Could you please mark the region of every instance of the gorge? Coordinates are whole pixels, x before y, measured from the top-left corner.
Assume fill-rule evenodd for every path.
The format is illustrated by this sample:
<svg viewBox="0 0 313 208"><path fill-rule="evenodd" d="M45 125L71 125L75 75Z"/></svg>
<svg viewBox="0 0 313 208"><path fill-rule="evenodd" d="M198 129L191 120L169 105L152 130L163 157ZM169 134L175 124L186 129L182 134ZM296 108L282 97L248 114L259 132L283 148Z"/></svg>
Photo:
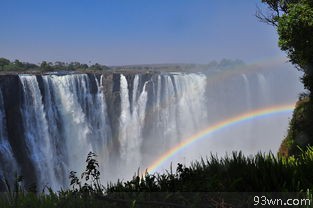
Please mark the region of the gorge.
<svg viewBox="0 0 313 208"><path fill-rule="evenodd" d="M207 72L156 72L135 71L80 73L16 74L0 76L0 176L12 181L14 177L14 172L24 176L26 184L36 183L41 191L46 185L54 190L69 186L68 174L72 170L80 173L83 169L86 155L91 151L97 154L100 165L102 180L106 181L129 178L139 169L144 170L163 153L183 140L217 122L239 114L276 105L291 104L296 102L298 95L302 90L301 84L297 82L298 73L284 65L273 69L211 71ZM172 163L178 162L187 163L211 152L222 155L233 150L240 150L247 154L254 154L260 151L276 151L287 130L290 113L250 122L224 131L188 148L184 153L172 159ZM164 164L164 168L169 168L170 164ZM0 181L0 187L5 186Z"/></svg>

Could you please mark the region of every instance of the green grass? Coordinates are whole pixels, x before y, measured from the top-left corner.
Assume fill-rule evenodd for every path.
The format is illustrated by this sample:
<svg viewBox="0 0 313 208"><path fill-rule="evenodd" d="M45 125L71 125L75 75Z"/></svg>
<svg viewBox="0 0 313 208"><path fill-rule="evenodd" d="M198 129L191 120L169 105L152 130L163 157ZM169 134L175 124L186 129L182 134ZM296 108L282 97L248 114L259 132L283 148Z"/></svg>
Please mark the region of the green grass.
<svg viewBox="0 0 313 208"><path fill-rule="evenodd" d="M111 185L107 188L107 192L146 192L153 191L164 192L168 191L172 192L179 191L192 192L196 191L211 192L282 192L286 191L293 192L298 192L305 191L313 188L313 148L310 147L298 157L277 157L270 153L266 155L262 154L258 154L253 157L247 157L240 153L234 153L230 156L219 158L212 156L205 160L196 161L188 167L179 164L175 174L171 171L164 174L147 174L141 177L135 176L132 180L124 182L119 181Z"/></svg>
<svg viewBox="0 0 313 208"><path fill-rule="evenodd" d="M75 172L71 172L70 179L71 187L67 190L62 190L58 192L54 192L50 189L46 189L47 193L34 193L25 191L20 182L21 177L12 185L7 184L8 192L1 195L0 200L0 207L113 207L200 207L205 204L209 207L226 207L229 205L236 207L235 205L252 203L250 196L240 198L235 192L282 192L288 193L293 192L298 193L300 197L312 198L313 182L313 148L310 147L300 155L296 157L282 157L271 154L258 154L253 157L247 157L240 153L232 153L232 155L223 158L219 158L211 155L209 158L194 162L189 167L179 164L175 172L171 170L162 174L146 174L142 176L136 175L132 180L126 181L118 181L107 186L100 185L100 173L98 170L98 163L94 154L90 153L87 158L87 164L86 169L81 178L77 177ZM225 196L218 193L233 192L226 200Z"/></svg>

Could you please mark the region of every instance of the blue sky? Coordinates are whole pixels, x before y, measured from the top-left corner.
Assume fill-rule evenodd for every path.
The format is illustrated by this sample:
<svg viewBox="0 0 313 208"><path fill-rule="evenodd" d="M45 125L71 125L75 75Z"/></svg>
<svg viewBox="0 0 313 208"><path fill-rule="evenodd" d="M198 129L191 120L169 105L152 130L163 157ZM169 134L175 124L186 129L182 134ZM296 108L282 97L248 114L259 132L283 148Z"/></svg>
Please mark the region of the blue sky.
<svg viewBox="0 0 313 208"><path fill-rule="evenodd" d="M122 0L0 0L0 57L38 63L43 60L53 61L79 61L85 63L98 63L110 65L157 63L207 63L213 60L219 60L223 58L240 59L250 63L275 57L283 57L284 55L277 46L277 35L275 29L268 25L259 22L254 15L256 10L256 5L261 3L257 0Z"/></svg>

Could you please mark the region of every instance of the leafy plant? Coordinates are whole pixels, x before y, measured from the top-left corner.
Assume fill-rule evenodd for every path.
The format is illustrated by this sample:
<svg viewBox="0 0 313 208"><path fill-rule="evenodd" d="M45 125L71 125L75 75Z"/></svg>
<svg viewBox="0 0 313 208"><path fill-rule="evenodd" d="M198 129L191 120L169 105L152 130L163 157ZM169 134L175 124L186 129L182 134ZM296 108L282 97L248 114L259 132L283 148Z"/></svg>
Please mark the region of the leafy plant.
<svg viewBox="0 0 313 208"><path fill-rule="evenodd" d="M82 173L80 179L76 176L77 172L73 171L71 171L69 176L70 180L70 184L72 187L72 191L87 194L103 194L104 190L104 188L100 181L100 171L98 170L99 166L99 164L97 160L96 159L97 155L93 152L89 152L87 156L86 163L87 163L85 171ZM82 178L85 182L82 186Z"/></svg>

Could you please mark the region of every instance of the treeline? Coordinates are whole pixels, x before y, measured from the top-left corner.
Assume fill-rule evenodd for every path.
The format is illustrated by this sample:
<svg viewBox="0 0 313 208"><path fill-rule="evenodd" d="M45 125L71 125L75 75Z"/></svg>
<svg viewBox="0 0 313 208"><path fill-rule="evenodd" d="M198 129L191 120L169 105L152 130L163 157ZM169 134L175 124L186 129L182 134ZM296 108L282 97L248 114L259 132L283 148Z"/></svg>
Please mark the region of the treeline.
<svg viewBox="0 0 313 208"><path fill-rule="evenodd" d="M86 70L90 71L115 70L128 70L151 71L162 71L195 72L200 72L198 71L206 72L212 70L230 70L245 67L245 63L240 60L223 59L220 61L212 61L207 64L151 64L134 65L118 66L114 66L110 67L103 65L97 63L92 65L83 64L79 62L71 62L69 63L57 61L53 63L53 62L42 61L40 64L35 64L26 62L22 62L18 60L11 61L5 58L0 58L0 71L10 72L31 71L86 71Z"/></svg>
<svg viewBox="0 0 313 208"><path fill-rule="evenodd" d="M94 70L98 71L111 69L109 67L97 63L92 65L83 64L78 62L73 62L67 63L58 61L53 63L53 62L42 61L39 65L35 64L26 62L22 62L18 60L11 61L5 58L0 58L0 71L85 71L87 70L94 71Z"/></svg>

